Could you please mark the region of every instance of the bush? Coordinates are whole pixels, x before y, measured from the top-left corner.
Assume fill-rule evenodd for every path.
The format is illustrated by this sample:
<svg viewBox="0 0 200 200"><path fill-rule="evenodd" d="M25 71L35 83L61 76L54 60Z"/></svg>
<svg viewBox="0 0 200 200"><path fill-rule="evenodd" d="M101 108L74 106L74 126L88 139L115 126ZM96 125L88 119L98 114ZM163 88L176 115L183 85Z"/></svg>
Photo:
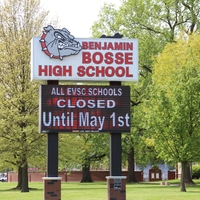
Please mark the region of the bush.
<svg viewBox="0 0 200 200"><path fill-rule="evenodd" d="M200 165L195 165L193 166L192 167L192 178L195 179L199 179L200 177Z"/></svg>

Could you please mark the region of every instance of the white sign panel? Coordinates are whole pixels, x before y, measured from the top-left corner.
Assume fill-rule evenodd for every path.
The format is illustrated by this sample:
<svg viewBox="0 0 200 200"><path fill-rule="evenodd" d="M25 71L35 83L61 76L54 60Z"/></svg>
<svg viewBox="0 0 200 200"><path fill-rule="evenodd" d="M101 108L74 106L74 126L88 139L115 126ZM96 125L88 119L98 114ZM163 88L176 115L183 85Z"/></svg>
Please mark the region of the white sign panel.
<svg viewBox="0 0 200 200"><path fill-rule="evenodd" d="M44 31L41 37L35 37L32 39L31 60L31 80L48 80L71 81L138 81L138 39L103 38L74 38L67 29L54 29L52 26L44 27Z"/></svg>

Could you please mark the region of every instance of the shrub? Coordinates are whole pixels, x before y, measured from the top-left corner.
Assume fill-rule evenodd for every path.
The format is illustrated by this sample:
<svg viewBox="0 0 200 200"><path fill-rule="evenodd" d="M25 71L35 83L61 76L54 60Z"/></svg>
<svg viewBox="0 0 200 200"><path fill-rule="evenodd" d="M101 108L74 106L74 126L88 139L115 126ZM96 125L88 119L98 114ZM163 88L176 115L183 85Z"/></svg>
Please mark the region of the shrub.
<svg viewBox="0 0 200 200"><path fill-rule="evenodd" d="M192 167L192 178L195 179L199 179L200 177L200 165L195 165L193 166Z"/></svg>

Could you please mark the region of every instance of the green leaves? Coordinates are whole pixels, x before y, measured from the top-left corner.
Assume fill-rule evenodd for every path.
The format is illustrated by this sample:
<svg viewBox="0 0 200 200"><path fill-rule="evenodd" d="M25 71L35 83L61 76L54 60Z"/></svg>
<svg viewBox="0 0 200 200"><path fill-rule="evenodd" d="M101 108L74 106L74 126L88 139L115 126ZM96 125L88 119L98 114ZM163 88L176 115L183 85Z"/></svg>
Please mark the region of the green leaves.
<svg viewBox="0 0 200 200"><path fill-rule="evenodd" d="M0 64L1 62L0 71L0 100L1 98L0 105L0 151L1 161L6 165L14 167L24 166L27 163L23 163L25 155L29 163L35 165L43 163L44 166L45 156L45 140L44 135L38 133L38 104L39 84L30 81L30 41L32 37L39 34L42 30L44 17L47 13L42 11L38 1L33 0L29 1L11 0L1 2L0 7L1 12L0 17L1 22L0 27L0 33L1 37L0 42L1 49L0 56Z"/></svg>
<svg viewBox="0 0 200 200"><path fill-rule="evenodd" d="M152 138L155 138L155 146L160 152L160 156L166 159L173 159L180 162L187 161L191 161L200 159L196 152L200 150L199 143L200 135L199 130L200 126L199 121L200 111L199 97L200 91L199 84L200 80L199 73L200 68L197 65L198 56L200 58L199 50L194 43L199 44L200 37L194 35L185 40L178 39L177 43L168 44L165 48L162 54L157 57L154 67L152 94L151 103L153 110L149 111L149 121L154 129L155 133ZM152 116L152 112L157 114Z"/></svg>
<svg viewBox="0 0 200 200"><path fill-rule="evenodd" d="M199 97L199 68L200 42L197 36L191 36L194 32L198 33L200 29L199 24L200 20L199 13L200 6L198 0L191 0L187 1L179 0L175 1L171 0L124 0L118 10L114 6L108 5L104 6L101 11L99 16L99 20L95 22L92 28L93 37L100 36L103 34L112 35L116 32L120 32L125 38L137 38L139 42L139 71L140 75L139 82L131 85L131 101L132 123L131 134L126 137L126 141L129 141L129 145L125 149L134 146L138 151L145 148L145 142L147 142L144 138L148 138L153 140L156 147L156 154L159 154L162 158L171 162L172 160L191 159L191 155L195 154L193 147L197 145L198 138L197 129L199 122ZM191 144L195 137L195 144ZM144 140L140 140L142 134Z"/></svg>

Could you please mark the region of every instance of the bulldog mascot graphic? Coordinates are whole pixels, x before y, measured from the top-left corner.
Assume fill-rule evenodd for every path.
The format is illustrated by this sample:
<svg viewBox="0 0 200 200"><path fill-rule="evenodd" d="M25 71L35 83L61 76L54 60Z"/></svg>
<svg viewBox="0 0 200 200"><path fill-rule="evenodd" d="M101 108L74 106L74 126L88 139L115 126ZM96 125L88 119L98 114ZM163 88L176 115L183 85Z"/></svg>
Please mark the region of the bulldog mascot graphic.
<svg viewBox="0 0 200 200"><path fill-rule="evenodd" d="M79 42L75 40L74 36L71 35L69 31L65 28L61 29L55 29L50 25L46 26L48 27L44 27L44 30L40 40L42 48L42 49L50 58L54 58L58 59L63 60L63 57L66 57L72 55L76 55L80 52L82 48Z"/></svg>

